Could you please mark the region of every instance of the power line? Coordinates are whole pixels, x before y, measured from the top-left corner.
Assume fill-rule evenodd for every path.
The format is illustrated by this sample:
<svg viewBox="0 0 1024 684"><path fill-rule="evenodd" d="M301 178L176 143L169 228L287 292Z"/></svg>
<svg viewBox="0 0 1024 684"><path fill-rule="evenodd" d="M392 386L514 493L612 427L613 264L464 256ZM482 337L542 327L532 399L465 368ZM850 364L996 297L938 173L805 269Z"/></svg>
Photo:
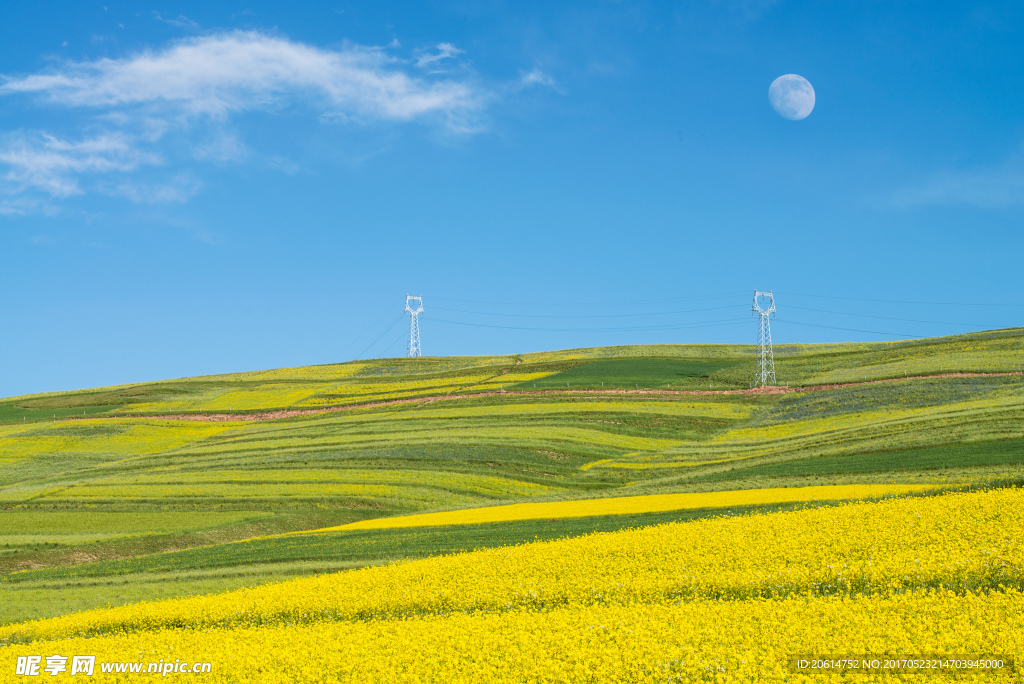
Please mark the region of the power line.
<svg viewBox="0 0 1024 684"><path fill-rule="evenodd" d="M586 333L641 332L723 327L746 325L747 319L732 318L685 323L583 327L541 327L526 325L506 325L445 319L429 317L431 321L443 324L471 327L546 333ZM683 315L739 308L733 304L680 310L643 313L607 313L559 315L497 312L432 306L432 310L473 316L482 316L512 319L552 319L575 320L630 319ZM712 295L616 302L587 302L574 304L542 303L503 303L486 300L475 300L433 297L439 301L527 307L564 307L630 305L715 299L735 296L735 292ZM944 325L978 329L991 329L1003 326L904 318L786 305L795 310L870 319L932 325ZM880 303L939 306L1024 306L1018 305L920 302L791 293L787 296ZM903 339L923 337L916 334L907 334L785 320L779 322L797 326L868 334ZM355 358L361 358L393 329L404 318L400 315ZM385 348L384 353L390 352L397 341ZM366 331L377 326L383 316Z"/></svg>
<svg viewBox="0 0 1024 684"><path fill-rule="evenodd" d="M342 358L346 357L349 350L356 346L359 341L371 330L376 329L380 322L384 320L388 315L393 313L393 308L389 306L382 314L379 318L374 321L371 325L365 328L355 337L351 341L342 354Z"/></svg>
<svg viewBox="0 0 1024 684"><path fill-rule="evenodd" d="M526 331L555 332L633 332L683 329L709 327L722 327L730 325L739 325L747 323L747 319L725 319L700 323L653 326L620 327L610 328L545 328L514 326L508 326L447 320L429 317L428 320L440 323L476 327Z"/></svg>
<svg viewBox="0 0 1024 684"><path fill-rule="evenodd" d="M891 336L900 337L908 339L924 337L920 335L911 335L895 333L866 330L816 324L803 323L789 320L777 319L780 322L792 325L807 327L820 328L836 330L874 334L885 336Z"/></svg>
<svg viewBox="0 0 1024 684"><path fill-rule="evenodd" d="M434 295L425 295L432 300L463 303L473 303L506 306L528 306L561 307L600 306L635 305L697 300L720 299L745 294L745 291L733 291L724 293L706 295L659 299L624 301L612 301L563 303L541 302L500 302L489 300L476 300L447 298Z"/></svg>
<svg viewBox="0 0 1024 684"><path fill-rule="evenodd" d="M392 348L406 337L406 332L402 330L402 332L382 353L378 358L387 358L387 354L391 351Z"/></svg>
<svg viewBox="0 0 1024 684"><path fill-rule="evenodd" d="M787 293L779 292L786 296L806 297L813 298L880 303L905 304L935 306L964 306L987 307L1024 307L1024 304L988 303L952 302L936 302L901 300L873 299L836 296L818 295L794 293Z"/></svg>
<svg viewBox="0 0 1024 684"><path fill-rule="evenodd" d="M833 311L787 305L790 308L812 312L833 314L876 319L929 324L958 326L963 327L986 329L998 328L1003 326L980 324L971 324L910 319L844 312Z"/></svg>
<svg viewBox="0 0 1024 684"><path fill-rule="evenodd" d="M404 310L386 329L355 357L357 360L361 357L382 338L388 333L400 322L404 319Z"/></svg>
<svg viewBox="0 0 1024 684"><path fill-rule="evenodd" d="M562 315L540 314L519 314L471 311L441 307L433 307L434 309L448 312L482 316L547 319L590 319L613 318L630 318L677 315L733 309L738 307L732 305L662 312L627 314L574 314ZM980 329L993 329L1003 327L1002 325L952 322L916 319L912 319L827 310L791 305L787 305L788 308L811 312L832 314L874 319L937 325L946 325ZM661 325L650 329L664 329ZM481 327L486 327L482 324L475 324ZM460 323L453 321L444 321L454 323Z"/></svg>
<svg viewBox="0 0 1024 684"><path fill-rule="evenodd" d="M563 315L521 314L470 311L433 306L432 309L436 310L473 315L525 318L585 319L604 318L618 318L641 317L664 316L730 309L737 309L736 304L723 306L663 312L620 314Z"/></svg>

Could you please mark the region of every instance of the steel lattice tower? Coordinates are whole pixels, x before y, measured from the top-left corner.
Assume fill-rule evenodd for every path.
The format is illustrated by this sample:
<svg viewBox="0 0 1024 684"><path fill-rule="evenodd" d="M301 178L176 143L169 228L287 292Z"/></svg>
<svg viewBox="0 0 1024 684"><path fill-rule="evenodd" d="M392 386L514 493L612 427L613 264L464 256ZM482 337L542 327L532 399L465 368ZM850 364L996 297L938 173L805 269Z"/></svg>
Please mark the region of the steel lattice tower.
<svg viewBox="0 0 1024 684"><path fill-rule="evenodd" d="M404 311L410 313L410 322L409 339L407 353L407 357L417 357L421 356L421 352L420 335L418 321L418 314L423 313L422 296L412 296L407 294L406 303ZM410 304L414 303L416 306L415 310Z"/></svg>
<svg viewBox="0 0 1024 684"><path fill-rule="evenodd" d="M755 379L755 386L775 385L776 381L769 320L769 315L773 314L776 310L772 291L764 292L755 290L753 299L752 312L759 315L758 352L757 368ZM767 308L763 308L759 302L759 298L767 298Z"/></svg>

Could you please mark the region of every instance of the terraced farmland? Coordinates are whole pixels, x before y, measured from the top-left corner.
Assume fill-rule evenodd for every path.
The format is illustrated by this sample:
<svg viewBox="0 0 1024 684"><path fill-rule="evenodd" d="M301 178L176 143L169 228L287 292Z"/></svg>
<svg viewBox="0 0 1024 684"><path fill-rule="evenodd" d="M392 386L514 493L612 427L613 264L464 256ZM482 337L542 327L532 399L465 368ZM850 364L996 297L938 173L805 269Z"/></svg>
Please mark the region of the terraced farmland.
<svg viewBox="0 0 1024 684"><path fill-rule="evenodd" d="M665 346L602 348L490 357L391 359L178 380L6 399L0 408L0 623L98 606L235 588L295 576L435 554L679 520L834 503L846 495L819 497L797 503L745 500L706 507L596 514L410 530L344 530L280 537L284 533L334 528L393 516L634 496L810 487L912 487L915 491L1000 486L1024 480L1024 331L1018 329L901 343L777 347L778 392L751 391L752 348L737 346Z"/></svg>

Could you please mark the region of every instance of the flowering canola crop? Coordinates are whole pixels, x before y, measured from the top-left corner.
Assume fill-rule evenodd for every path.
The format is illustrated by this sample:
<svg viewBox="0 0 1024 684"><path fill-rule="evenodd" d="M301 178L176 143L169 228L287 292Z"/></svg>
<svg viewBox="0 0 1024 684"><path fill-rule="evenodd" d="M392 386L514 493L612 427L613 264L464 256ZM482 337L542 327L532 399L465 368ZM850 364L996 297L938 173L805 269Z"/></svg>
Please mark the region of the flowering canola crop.
<svg viewBox="0 0 1024 684"><path fill-rule="evenodd" d="M19 655L91 653L101 660L203 660L214 664L203 680L217 682L569 682L800 681L788 668L789 658L801 654L1020 657L1024 652L1024 599L1021 562L1024 557L1024 490L1006 490L856 503L837 507L689 522L448 556L310 578L212 596L120 607L0 628L0 667L8 667ZM1014 675L965 672L943 675L949 681L1014 681ZM96 677L97 681L146 681L145 675L128 675ZM858 675L857 681L897 681L889 675Z"/></svg>
<svg viewBox="0 0 1024 684"><path fill-rule="evenodd" d="M935 488L930 485L840 485L791 488L751 489L746 490L635 496L539 503L526 503L372 519L319 530L316 532L364 529L382 529L473 524L535 519L584 517L591 516L632 514L707 508L721 508L752 505L866 498L907 493Z"/></svg>

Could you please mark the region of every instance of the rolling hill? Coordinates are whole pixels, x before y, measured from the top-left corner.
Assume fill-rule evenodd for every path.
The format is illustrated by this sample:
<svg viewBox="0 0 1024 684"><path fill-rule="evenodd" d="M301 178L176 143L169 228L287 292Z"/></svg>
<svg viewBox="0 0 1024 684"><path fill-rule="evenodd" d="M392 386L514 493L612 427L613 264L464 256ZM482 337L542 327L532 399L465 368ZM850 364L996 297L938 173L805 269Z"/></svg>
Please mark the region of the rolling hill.
<svg viewBox="0 0 1024 684"><path fill-rule="evenodd" d="M813 487L914 486L915 492L1024 482L1024 328L903 342L776 346L777 388L751 388L754 347L719 345L668 345L595 348L510 356L388 359L165 381L0 399L0 622L11 622L112 603L220 591L300 575L430 555L699 517L823 505L848 495L790 501L746 499L744 504L512 520L404 529L329 529L385 517L491 506L669 494Z"/></svg>

